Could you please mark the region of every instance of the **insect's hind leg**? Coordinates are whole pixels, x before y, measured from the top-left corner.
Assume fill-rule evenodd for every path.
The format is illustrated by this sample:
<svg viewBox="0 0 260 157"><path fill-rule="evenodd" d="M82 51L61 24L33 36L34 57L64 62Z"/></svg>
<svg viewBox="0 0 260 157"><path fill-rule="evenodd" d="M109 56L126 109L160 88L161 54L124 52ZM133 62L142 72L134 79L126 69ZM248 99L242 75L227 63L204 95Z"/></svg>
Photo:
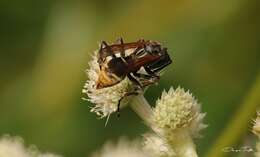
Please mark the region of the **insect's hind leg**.
<svg viewBox="0 0 260 157"><path fill-rule="evenodd" d="M117 115L119 118L120 114L120 104L123 98L128 97L126 96L137 95L140 93L136 91L140 90L143 91L143 88L140 82L134 78L131 74L131 73L126 76L129 78L130 82L131 81L136 85L138 86L134 89L134 91L127 93L119 100L117 108Z"/></svg>
<svg viewBox="0 0 260 157"><path fill-rule="evenodd" d="M117 117L120 117L120 105L122 100L126 97L134 95L138 95L139 94L136 89L135 91L127 93L121 98L119 99L117 107Z"/></svg>

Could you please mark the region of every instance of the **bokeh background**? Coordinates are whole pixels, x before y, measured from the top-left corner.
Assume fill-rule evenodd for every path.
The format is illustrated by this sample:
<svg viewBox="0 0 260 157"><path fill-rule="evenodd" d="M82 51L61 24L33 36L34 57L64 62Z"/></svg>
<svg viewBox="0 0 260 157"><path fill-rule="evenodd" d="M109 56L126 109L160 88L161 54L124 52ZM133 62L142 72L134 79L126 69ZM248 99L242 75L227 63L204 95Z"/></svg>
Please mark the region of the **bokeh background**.
<svg viewBox="0 0 260 157"><path fill-rule="evenodd" d="M104 127L105 119L101 120L93 113L89 112L91 104L82 100L81 89L87 79L85 73L91 53L98 48L98 43L102 40L112 43L119 37L123 37L126 42L135 41L141 38L160 41L169 51L174 62L165 72L158 86L153 86L148 89L145 96L151 104L155 103L163 89L180 86L192 92L202 105L202 110L207 113L205 121L210 125L203 133L204 137L196 141L200 156L237 156L237 153L224 153L220 150L225 146L231 146L250 145L253 138L250 133L251 121L260 102L260 19L259 0L177 0L173 1L161 0L134 0L130 1L110 0L66 1L14 0L10 1L2 0L0 4L0 15L1 19L0 32L0 134L18 135L23 137L27 144L36 144L41 150L54 152L68 157L72 156L77 157L87 156L99 148L108 140L115 140L122 136L126 136L131 139L140 137L142 133L148 130L136 114L128 108L121 111L121 117L112 116L108 125Z"/></svg>

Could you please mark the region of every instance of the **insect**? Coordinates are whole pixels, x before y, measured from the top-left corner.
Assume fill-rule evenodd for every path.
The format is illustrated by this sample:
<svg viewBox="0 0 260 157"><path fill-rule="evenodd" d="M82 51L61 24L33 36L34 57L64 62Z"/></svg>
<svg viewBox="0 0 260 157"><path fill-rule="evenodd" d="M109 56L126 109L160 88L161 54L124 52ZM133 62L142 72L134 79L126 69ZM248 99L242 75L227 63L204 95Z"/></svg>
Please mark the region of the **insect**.
<svg viewBox="0 0 260 157"><path fill-rule="evenodd" d="M122 38L119 38L116 44L109 45L104 41L101 42L100 48L98 54L98 61L100 68L97 84L96 88L99 89L109 87L117 84L121 81L126 77L136 85L136 89L134 91L127 93L119 100L117 109L119 114L120 102L124 97L132 95L137 95L141 91L147 86L157 83L160 79L159 72L168 65L172 63L170 57L167 52L167 48L163 48L159 42L153 41L148 40L146 41L142 39L135 42L128 43L124 43Z"/></svg>

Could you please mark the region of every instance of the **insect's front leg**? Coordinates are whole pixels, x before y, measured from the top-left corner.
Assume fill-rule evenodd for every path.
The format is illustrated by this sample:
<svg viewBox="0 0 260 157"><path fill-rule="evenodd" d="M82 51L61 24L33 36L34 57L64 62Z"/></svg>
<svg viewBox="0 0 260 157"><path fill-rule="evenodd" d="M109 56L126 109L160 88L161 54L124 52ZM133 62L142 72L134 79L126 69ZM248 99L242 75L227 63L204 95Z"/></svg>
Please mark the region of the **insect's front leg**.
<svg viewBox="0 0 260 157"><path fill-rule="evenodd" d="M142 85L138 82L139 81L135 79L134 76L131 75L131 73L127 75L127 76L131 82L132 81L135 85L137 85L133 91L131 92L126 93L123 97L119 99L117 109L117 114L119 118L120 115L120 104L122 100L126 97L133 95L138 95L140 90L143 91Z"/></svg>

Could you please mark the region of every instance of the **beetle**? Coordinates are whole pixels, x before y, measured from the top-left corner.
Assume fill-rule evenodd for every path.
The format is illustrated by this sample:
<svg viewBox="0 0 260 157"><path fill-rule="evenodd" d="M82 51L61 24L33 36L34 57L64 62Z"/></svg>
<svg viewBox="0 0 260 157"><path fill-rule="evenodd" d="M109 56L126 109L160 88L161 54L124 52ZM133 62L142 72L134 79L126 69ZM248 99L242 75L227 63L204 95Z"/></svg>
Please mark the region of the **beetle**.
<svg viewBox="0 0 260 157"><path fill-rule="evenodd" d="M97 84L96 88L99 89L106 88L117 84L127 77L132 82L136 85L136 89L134 91L124 94L126 95L119 100L117 109L119 113L120 102L124 97L132 95L137 95L141 91L147 86L154 84L158 82L160 78L159 72L163 69L168 65L172 63L170 56L168 55L167 48L162 47L160 43L155 41L141 39L135 42L128 43L124 43L122 38L119 38L115 44L109 45L104 41L101 42L100 48L98 52L98 61L100 69L98 76Z"/></svg>

